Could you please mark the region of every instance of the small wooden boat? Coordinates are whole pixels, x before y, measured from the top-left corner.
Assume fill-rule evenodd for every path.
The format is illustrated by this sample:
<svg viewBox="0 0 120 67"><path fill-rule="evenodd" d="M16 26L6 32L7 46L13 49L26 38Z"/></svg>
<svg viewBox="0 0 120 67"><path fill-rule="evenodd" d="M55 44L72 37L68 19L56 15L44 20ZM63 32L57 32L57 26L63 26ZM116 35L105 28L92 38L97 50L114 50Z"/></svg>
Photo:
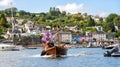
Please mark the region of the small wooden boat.
<svg viewBox="0 0 120 67"><path fill-rule="evenodd" d="M56 45L47 49L48 50L44 50L41 52L41 56L46 55L51 55L57 57L61 57L62 55L66 55L67 53L67 49L66 45L62 45L60 44L59 33L57 33L58 41L58 45Z"/></svg>
<svg viewBox="0 0 120 67"><path fill-rule="evenodd" d="M42 51L41 56L46 55L50 55L54 56L59 57L62 55L66 55L67 53L67 48L62 46L54 46L44 51Z"/></svg>

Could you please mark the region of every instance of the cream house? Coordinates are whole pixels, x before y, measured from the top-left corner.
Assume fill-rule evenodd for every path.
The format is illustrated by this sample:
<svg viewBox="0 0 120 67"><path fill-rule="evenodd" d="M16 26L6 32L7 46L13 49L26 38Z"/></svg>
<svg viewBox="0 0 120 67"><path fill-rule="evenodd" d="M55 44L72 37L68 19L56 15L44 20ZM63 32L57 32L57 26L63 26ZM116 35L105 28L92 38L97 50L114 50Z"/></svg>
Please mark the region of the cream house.
<svg viewBox="0 0 120 67"><path fill-rule="evenodd" d="M97 40L98 41L105 41L106 39L106 34L104 32L98 31L100 32L93 32L92 34L92 38Z"/></svg>
<svg viewBox="0 0 120 67"><path fill-rule="evenodd" d="M28 33L32 32L31 31L34 27L34 22L30 21L28 21L25 25L26 32Z"/></svg>
<svg viewBox="0 0 120 67"><path fill-rule="evenodd" d="M72 36L71 32L66 32L60 31L59 34L60 38L60 42L63 43L72 43ZM57 37L53 39L55 40L56 41L57 41ZM54 32L53 35L55 34Z"/></svg>

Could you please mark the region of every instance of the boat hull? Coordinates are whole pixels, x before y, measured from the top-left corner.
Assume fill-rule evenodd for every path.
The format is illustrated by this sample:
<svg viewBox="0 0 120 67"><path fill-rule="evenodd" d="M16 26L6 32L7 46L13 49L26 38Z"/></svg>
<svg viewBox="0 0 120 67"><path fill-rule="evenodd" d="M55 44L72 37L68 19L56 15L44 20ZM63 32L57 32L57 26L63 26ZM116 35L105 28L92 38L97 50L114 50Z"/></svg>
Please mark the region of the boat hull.
<svg viewBox="0 0 120 67"><path fill-rule="evenodd" d="M110 55L113 57L120 57L120 52L115 52Z"/></svg>
<svg viewBox="0 0 120 67"><path fill-rule="evenodd" d="M67 53L67 48L60 46L54 46L50 48L45 51L42 51L41 56L46 55L52 55L58 57L62 55L66 55Z"/></svg>
<svg viewBox="0 0 120 67"><path fill-rule="evenodd" d="M10 51L14 48L16 47L14 46L6 46L2 45L4 46L0 46L0 51Z"/></svg>

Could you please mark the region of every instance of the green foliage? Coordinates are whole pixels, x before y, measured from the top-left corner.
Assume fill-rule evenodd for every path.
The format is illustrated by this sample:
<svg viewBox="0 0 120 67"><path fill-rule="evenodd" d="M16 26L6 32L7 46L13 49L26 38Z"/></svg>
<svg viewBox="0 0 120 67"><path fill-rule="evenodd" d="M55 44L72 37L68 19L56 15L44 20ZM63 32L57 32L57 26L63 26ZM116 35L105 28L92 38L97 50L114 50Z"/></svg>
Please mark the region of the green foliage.
<svg viewBox="0 0 120 67"><path fill-rule="evenodd" d="M106 22L113 22L114 18L118 16L117 14L111 14L106 18Z"/></svg>
<svg viewBox="0 0 120 67"><path fill-rule="evenodd" d="M77 25L80 29L81 27L83 32L87 31L86 27L89 26L89 27L97 25L102 26L104 31L107 32L115 32L115 30L114 25L118 26L120 29L120 16L116 14L113 14L113 13L107 16L105 20L107 21L104 22L102 17L100 17L98 22L95 22L93 18L92 17L92 16L87 15L87 13L84 14L84 15L80 13L75 14L71 14L67 13L64 11L61 12L58 8L52 7L50 8L48 12L44 13L45 12L39 13L33 13L27 12L23 10L18 11L17 8L13 7L12 10L13 8L13 14L15 18L20 19L24 19L23 23L21 24L23 25L28 21L26 20L30 20L34 22L36 23L34 24L44 25L42 26L48 25L52 27L52 28L58 25L63 26L61 27L63 30L67 30L64 27L67 25L74 25L72 26ZM10 27L10 23L7 22L5 18L6 17L11 17L11 8L7 8L9 9L2 10L1 9L0 14L2 14L2 16L0 16L0 25L1 25L5 28ZM96 29L90 29L90 31L96 31ZM69 31L68 29L67 31Z"/></svg>
<svg viewBox="0 0 120 67"><path fill-rule="evenodd" d="M120 37L120 29L117 33L117 36Z"/></svg>
<svg viewBox="0 0 120 67"><path fill-rule="evenodd" d="M111 32L115 32L115 30L114 23L112 23L104 22L103 25L103 29L105 32L109 32L107 31Z"/></svg>
<svg viewBox="0 0 120 67"><path fill-rule="evenodd" d="M120 16L116 17L114 19L114 24L120 28Z"/></svg>
<svg viewBox="0 0 120 67"><path fill-rule="evenodd" d="M106 19L106 23L103 24L103 28L105 32L115 32L116 30L115 29L115 25L119 26L120 25L119 21L120 23L120 20L117 14L110 14Z"/></svg>
<svg viewBox="0 0 120 67"><path fill-rule="evenodd" d="M95 21L90 17L92 16L88 16L88 26L95 26Z"/></svg>
<svg viewBox="0 0 120 67"><path fill-rule="evenodd" d="M10 27L9 26L9 24L6 19L4 14L1 14L0 19L0 35L6 31L6 28Z"/></svg>
<svg viewBox="0 0 120 67"><path fill-rule="evenodd" d="M8 23L6 19L4 14L1 14L0 19L0 25L5 26L3 27L7 27L7 23Z"/></svg>
<svg viewBox="0 0 120 67"><path fill-rule="evenodd" d="M0 26L0 35L3 34L6 30L3 26Z"/></svg>
<svg viewBox="0 0 120 67"><path fill-rule="evenodd" d="M89 32L93 32L97 31L96 28L87 28L86 31Z"/></svg>
<svg viewBox="0 0 120 67"><path fill-rule="evenodd" d="M59 9L59 8L52 7L54 8L51 7L48 13L49 14L53 16L57 16L62 13L60 11Z"/></svg>
<svg viewBox="0 0 120 67"><path fill-rule="evenodd" d="M27 21L28 20L24 19L21 25L24 25Z"/></svg>

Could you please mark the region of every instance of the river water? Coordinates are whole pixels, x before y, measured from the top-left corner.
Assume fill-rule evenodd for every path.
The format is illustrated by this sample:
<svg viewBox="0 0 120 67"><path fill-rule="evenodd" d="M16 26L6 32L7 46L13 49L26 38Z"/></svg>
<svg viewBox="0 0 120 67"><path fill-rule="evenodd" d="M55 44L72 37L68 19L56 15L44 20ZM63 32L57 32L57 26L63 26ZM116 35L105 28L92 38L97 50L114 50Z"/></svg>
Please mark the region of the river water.
<svg viewBox="0 0 120 67"><path fill-rule="evenodd" d="M67 56L65 56L62 58L50 58L47 56L40 56L41 50L41 48L37 48L39 49L27 49L19 51L0 51L0 67L120 67L120 57L105 57L104 58L103 53L106 51L100 48L72 48L68 49L68 51Z"/></svg>

